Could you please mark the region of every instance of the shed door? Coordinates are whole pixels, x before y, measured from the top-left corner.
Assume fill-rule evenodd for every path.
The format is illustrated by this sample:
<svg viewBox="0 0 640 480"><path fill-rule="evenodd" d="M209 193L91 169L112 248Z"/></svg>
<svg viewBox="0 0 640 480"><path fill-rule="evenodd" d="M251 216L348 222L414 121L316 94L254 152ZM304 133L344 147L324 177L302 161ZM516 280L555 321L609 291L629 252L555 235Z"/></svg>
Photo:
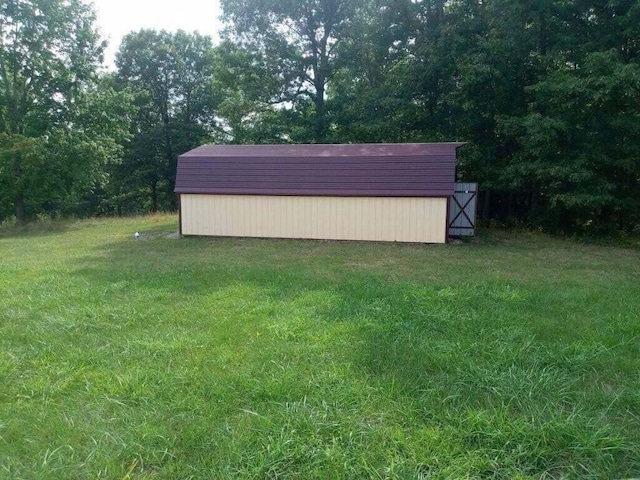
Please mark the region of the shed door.
<svg viewBox="0 0 640 480"><path fill-rule="evenodd" d="M449 236L473 236L475 233L477 194L477 183L456 183L454 195L449 200L449 215L448 230Z"/></svg>

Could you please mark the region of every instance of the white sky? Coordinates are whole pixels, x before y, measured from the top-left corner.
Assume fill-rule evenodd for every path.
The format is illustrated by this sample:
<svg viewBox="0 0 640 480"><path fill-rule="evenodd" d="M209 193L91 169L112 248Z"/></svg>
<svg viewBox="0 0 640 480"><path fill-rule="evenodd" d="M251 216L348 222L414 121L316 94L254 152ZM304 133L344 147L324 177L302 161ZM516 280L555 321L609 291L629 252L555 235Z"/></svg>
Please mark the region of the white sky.
<svg viewBox="0 0 640 480"><path fill-rule="evenodd" d="M219 19L221 12L219 0L92 0L97 14L97 24L102 36L109 41L109 46L105 54L105 63L109 69L114 68L114 56L119 47L122 37L127 33L145 28L173 31L180 29L191 32L196 30L203 35L210 35L216 44L218 40L218 32L221 26Z"/></svg>

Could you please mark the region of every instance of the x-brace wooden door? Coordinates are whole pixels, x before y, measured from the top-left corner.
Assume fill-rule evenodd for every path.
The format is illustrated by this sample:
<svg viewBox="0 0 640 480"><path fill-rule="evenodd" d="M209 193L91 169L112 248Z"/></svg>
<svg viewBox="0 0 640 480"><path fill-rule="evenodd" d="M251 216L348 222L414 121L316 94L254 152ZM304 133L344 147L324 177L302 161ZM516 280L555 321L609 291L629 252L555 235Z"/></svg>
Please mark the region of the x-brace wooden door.
<svg viewBox="0 0 640 480"><path fill-rule="evenodd" d="M454 195L449 200L449 223L448 221L449 236L473 236L475 233L476 215L477 195L477 183L456 183Z"/></svg>

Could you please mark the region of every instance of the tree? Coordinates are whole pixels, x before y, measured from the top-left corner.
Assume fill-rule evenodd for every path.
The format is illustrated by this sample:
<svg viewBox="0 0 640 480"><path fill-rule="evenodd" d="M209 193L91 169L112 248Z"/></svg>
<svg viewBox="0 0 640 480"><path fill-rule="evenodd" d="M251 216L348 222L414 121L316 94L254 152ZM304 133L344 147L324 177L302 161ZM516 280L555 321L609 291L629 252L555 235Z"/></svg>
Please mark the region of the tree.
<svg viewBox="0 0 640 480"><path fill-rule="evenodd" d="M47 199L55 197L62 199L81 188L88 187L93 178L86 173L96 171L103 162L111 158L114 152L100 147L85 155L76 149L66 148L76 139L74 131L97 82L97 69L101 62L103 46L93 26L95 17L92 7L79 0L5 0L0 5L0 192L0 218L8 216L12 210L19 222L43 209Z"/></svg>
<svg viewBox="0 0 640 480"><path fill-rule="evenodd" d="M610 2L541 0L518 2L499 0L375 0L373 8L350 23L351 33L336 50L340 65L329 88L329 104L339 141L396 141L463 140L469 143L462 151L458 172L465 179L481 182L481 212L484 217L521 222L552 230L612 231L637 229L640 168L638 136L638 79L640 24L640 9L635 1Z"/></svg>
<svg viewBox="0 0 640 480"><path fill-rule="evenodd" d="M271 78L280 80L270 91L269 102L302 113L297 117L303 121L308 118L309 106L313 107L311 115L312 140L319 143L329 139L329 115L327 109L327 86L336 70L336 48L349 33L349 27L360 2L353 0L221 0L224 14L230 26L226 31L227 41L241 49L251 52L254 57L248 66L255 71L257 65Z"/></svg>
<svg viewBox="0 0 640 480"><path fill-rule="evenodd" d="M117 76L120 88L130 90L134 96L135 113L131 126L132 142L128 144L123 164L114 173L120 181L122 199L126 200L126 191L133 200L141 194L148 198L148 204L142 207L156 212L159 208L175 208L175 197L173 193L177 156L211 138L216 122L215 113L219 100L214 89L214 59L211 38L194 33L142 30L126 35L116 56ZM117 208L127 207L121 202Z"/></svg>

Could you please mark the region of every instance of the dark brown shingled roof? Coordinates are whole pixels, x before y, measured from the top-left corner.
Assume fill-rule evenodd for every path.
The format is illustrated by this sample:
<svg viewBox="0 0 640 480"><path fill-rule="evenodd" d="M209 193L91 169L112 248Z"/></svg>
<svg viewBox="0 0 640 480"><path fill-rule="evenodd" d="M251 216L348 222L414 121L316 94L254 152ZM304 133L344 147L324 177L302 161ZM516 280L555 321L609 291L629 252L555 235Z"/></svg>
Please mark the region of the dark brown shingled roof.
<svg viewBox="0 0 640 480"><path fill-rule="evenodd" d="M178 162L175 193L337 196L448 196L453 194L455 178L456 150L464 143L430 143L426 144L376 144L342 145L324 144L302 145L206 145L195 149L179 157Z"/></svg>

